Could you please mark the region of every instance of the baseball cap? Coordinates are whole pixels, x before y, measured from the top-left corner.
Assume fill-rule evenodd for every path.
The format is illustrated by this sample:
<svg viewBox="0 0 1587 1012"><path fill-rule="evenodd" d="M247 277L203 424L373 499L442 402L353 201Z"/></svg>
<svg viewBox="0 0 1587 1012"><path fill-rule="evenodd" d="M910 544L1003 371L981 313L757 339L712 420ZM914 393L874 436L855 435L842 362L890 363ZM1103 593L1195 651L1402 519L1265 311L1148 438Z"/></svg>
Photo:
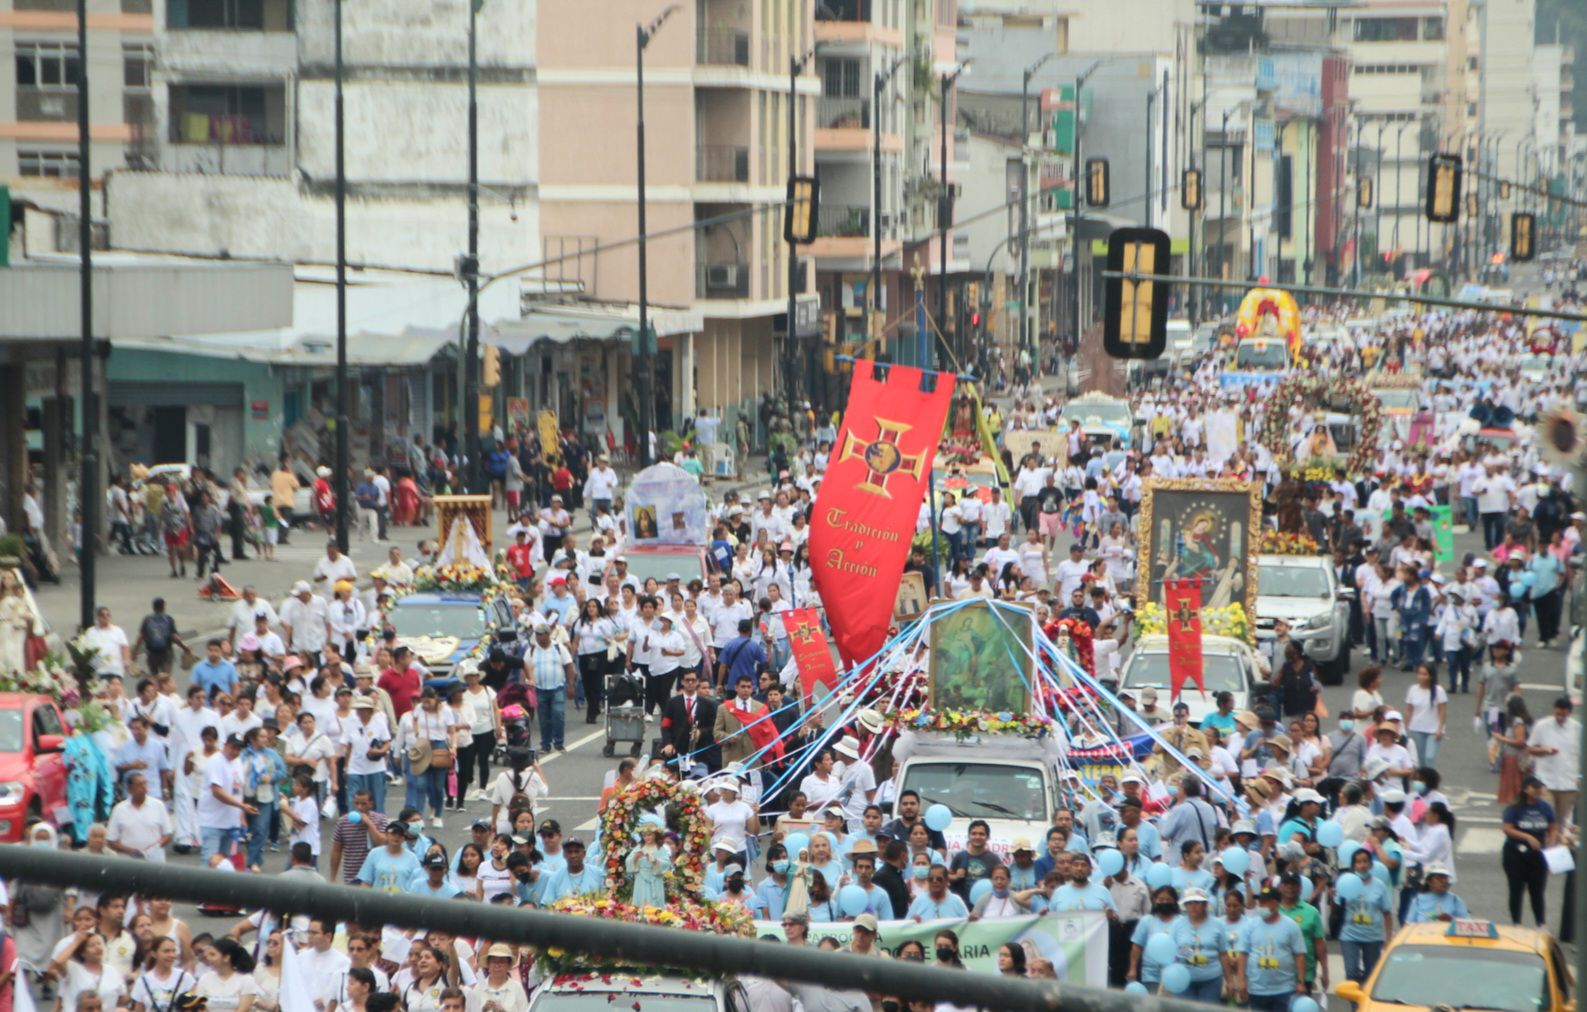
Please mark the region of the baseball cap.
<svg viewBox="0 0 1587 1012"><path fill-rule="evenodd" d="M559 822L554 819L546 819L541 822L537 831L539 835L556 834L560 835L562 831Z"/></svg>
<svg viewBox="0 0 1587 1012"><path fill-rule="evenodd" d="M853 928L858 929L865 930L874 934L878 931L878 920L873 914L865 913L858 916L853 923Z"/></svg>
<svg viewBox="0 0 1587 1012"><path fill-rule="evenodd" d="M226 738L225 745L238 748L246 747L243 739L240 735L233 733Z"/></svg>
<svg viewBox="0 0 1587 1012"><path fill-rule="evenodd" d="M1383 803L1388 804L1400 804L1405 802L1407 797L1404 791L1398 788L1390 788L1381 792L1379 796Z"/></svg>
<svg viewBox="0 0 1587 1012"><path fill-rule="evenodd" d="M292 590L293 595L310 592L311 588L309 583L303 580L299 580L294 583Z"/></svg>
<svg viewBox="0 0 1587 1012"><path fill-rule="evenodd" d="M424 864L425 868L447 868L447 860L445 856L441 854L432 854L425 859Z"/></svg>
<svg viewBox="0 0 1587 1012"><path fill-rule="evenodd" d="M471 828L479 830L488 830L492 828L489 820L484 818L480 818L473 821Z"/></svg>

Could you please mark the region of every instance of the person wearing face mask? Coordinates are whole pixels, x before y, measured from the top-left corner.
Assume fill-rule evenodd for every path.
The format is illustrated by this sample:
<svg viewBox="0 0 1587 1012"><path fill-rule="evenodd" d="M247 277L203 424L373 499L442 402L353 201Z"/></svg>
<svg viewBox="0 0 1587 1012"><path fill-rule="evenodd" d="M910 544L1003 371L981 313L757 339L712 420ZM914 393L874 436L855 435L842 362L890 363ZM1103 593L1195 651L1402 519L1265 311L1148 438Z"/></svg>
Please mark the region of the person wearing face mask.
<svg viewBox="0 0 1587 1012"><path fill-rule="evenodd" d="M1030 912L1030 890L1020 894L1013 892L1010 885L1010 876L1006 866L999 865L993 868L990 878L992 889L977 901L971 914L971 920L996 919L1011 917Z"/></svg>
<svg viewBox="0 0 1587 1012"><path fill-rule="evenodd" d="M949 918L964 918L969 916L969 911L961 898L948 890L949 875L947 868L939 864L930 866L925 877L926 893L917 896L909 908L905 916L918 922L930 919Z"/></svg>
<svg viewBox="0 0 1587 1012"><path fill-rule="evenodd" d="M1319 792L1328 799L1331 808L1337 805L1339 792L1345 784L1358 779L1368 750L1368 743L1363 735L1357 731L1355 719L1347 713L1339 721L1336 729L1327 736L1330 752L1325 774L1318 786Z"/></svg>
<svg viewBox="0 0 1587 1012"><path fill-rule="evenodd" d="M1178 892L1171 886L1163 886L1154 891L1151 916L1142 918L1131 937L1130 963L1126 982L1138 981L1150 989L1156 987L1160 982L1162 971L1166 965L1155 960L1147 950L1150 939L1159 934L1172 935L1173 928L1180 915Z"/></svg>
<svg viewBox="0 0 1587 1012"><path fill-rule="evenodd" d="M1294 997L1307 993L1304 980L1306 961L1304 939L1296 924L1279 913L1280 894L1276 888L1267 887L1257 896L1262 917L1248 921L1240 941L1238 958L1239 998L1257 1012L1287 1012Z"/></svg>
<svg viewBox="0 0 1587 1012"><path fill-rule="evenodd" d="M788 896L788 876L791 866L785 847L779 843L769 846L764 863L768 876L756 885L755 894L762 911L761 916L769 920L781 920Z"/></svg>

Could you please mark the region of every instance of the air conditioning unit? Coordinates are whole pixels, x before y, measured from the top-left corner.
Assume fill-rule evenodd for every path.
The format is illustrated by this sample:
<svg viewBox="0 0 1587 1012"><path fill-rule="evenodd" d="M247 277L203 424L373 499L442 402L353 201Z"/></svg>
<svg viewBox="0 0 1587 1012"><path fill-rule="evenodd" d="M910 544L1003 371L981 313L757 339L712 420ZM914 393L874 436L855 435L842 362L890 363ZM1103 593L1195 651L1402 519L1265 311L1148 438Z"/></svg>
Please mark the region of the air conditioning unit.
<svg viewBox="0 0 1587 1012"><path fill-rule="evenodd" d="M729 288L738 286L740 269L738 265L708 265L707 270L707 286L714 288Z"/></svg>

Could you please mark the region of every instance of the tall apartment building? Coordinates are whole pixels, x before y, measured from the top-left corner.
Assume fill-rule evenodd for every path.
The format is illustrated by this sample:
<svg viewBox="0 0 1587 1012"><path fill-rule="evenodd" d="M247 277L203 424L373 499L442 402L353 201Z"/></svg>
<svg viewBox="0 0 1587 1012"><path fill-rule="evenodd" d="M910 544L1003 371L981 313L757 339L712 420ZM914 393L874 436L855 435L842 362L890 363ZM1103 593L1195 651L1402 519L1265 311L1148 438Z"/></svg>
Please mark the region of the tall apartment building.
<svg viewBox="0 0 1587 1012"><path fill-rule="evenodd" d="M1491 138L1495 138L1493 171L1505 178L1519 178L1522 159L1531 164L1529 144L1535 144L1534 129L1537 114L1533 56L1535 48L1536 0L1483 0L1475 18L1479 50L1478 121Z"/></svg>
<svg viewBox="0 0 1587 1012"><path fill-rule="evenodd" d="M135 167L110 175L106 197L114 245L122 248L319 263L334 261L334 0L154 0L148 141ZM367 0L342 6L348 259L358 265L450 273L456 255L466 248L468 0L441 0L417 6L397 0ZM477 41L482 267L487 272L536 260L539 250L536 190L535 4L487 3L479 11Z"/></svg>
<svg viewBox="0 0 1587 1012"><path fill-rule="evenodd" d="M957 93L951 87L944 100L942 80L956 69L954 0L822 0L815 17L816 71L821 84L814 133L815 170L821 182L820 238L812 247L828 338L849 344L882 338L887 344L873 347L896 361L917 362L920 348L909 306L914 288L911 273L917 263L930 275L940 274L940 249L935 232L942 157L942 101L948 102L948 179L952 185L961 171L961 133L956 127ZM949 274L962 269L962 251L949 247ZM880 289L872 292L872 263L880 265Z"/></svg>
<svg viewBox="0 0 1587 1012"><path fill-rule="evenodd" d="M788 109L793 106L799 164L809 172L817 67L809 62L790 90L790 64L813 47L812 0L685 0L656 31L644 53L647 224L648 302L658 311L685 310L701 319L698 331L659 332L653 385L661 428L670 428L701 407L750 416L790 363L774 327L786 313L789 275L780 204L784 200L789 148ZM544 0L539 4L540 218L545 247L552 255L630 239L638 234L636 31L670 6L661 0L608 0L595 17L585 0ZM639 297L638 246L628 245L599 254L587 253L561 265L558 273L598 298L631 302Z"/></svg>
<svg viewBox="0 0 1587 1012"><path fill-rule="evenodd" d="M75 213L77 204L78 136L77 74L83 58L78 46L76 0L0 0L0 56L8 70L0 79L0 178L14 194L39 206ZM152 137L151 81L154 26L150 0L90 0L87 6L90 133L90 168L96 181L108 170L141 162Z"/></svg>

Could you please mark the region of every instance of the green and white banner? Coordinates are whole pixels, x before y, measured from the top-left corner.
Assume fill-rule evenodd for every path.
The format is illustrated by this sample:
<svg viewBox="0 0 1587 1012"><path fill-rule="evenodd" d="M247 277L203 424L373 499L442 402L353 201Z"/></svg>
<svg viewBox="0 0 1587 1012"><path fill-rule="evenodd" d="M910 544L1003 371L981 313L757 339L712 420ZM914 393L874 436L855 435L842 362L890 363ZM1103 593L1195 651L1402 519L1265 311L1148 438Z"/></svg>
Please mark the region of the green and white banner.
<svg viewBox="0 0 1587 1012"><path fill-rule="evenodd" d="M939 931L951 930L958 936L960 958L971 971L997 973L997 951L1006 942L1017 942L1025 948L1027 958L1045 958L1053 963L1059 979L1079 986L1107 987L1109 931L1106 915L1100 912L1077 912L1073 913L1029 915L974 921L963 919L941 919L918 922L907 920L882 921L879 925L879 945L892 954L906 941L919 941L927 953L927 961L934 961L935 937ZM831 936L846 949L851 938L852 922L810 923L808 935L812 943ZM756 935L784 937L779 922L756 921Z"/></svg>

